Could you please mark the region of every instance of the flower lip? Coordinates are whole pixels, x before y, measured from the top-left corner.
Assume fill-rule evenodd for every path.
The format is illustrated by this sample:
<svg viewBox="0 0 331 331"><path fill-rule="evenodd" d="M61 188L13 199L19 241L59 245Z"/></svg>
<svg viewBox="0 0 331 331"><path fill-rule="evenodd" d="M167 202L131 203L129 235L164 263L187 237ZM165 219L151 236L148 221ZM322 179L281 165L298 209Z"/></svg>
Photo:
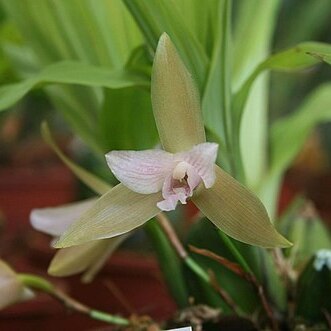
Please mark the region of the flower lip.
<svg viewBox="0 0 331 331"><path fill-rule="evenodd" d="M160 201L157 205L161 210L174 210L178 201L185 204L187 199L192 196L195 188L203 181L206 188L210 188L215 181L215 175L214 166L217 155L218 145L214 143L203 143L194 146L188 151L173 154L160 150L134 151L112 151L106 155L107 163L117 179L134 192L145 194L149 194L161 191L164 201Z"/></svg>

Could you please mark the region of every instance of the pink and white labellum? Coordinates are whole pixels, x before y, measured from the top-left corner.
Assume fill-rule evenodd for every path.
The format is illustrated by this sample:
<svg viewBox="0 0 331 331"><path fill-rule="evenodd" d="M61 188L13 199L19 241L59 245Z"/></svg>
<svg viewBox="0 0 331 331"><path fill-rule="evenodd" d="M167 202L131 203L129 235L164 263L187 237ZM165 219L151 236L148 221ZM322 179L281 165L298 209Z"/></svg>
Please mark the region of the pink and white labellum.
<svg viewBox="0 0 331 331"><path fill-rule="evenodd" d="M157 203L159 209L165 211L175 210L178 201L186 205L187 199L192 196L194 191L202 181L206 189L213 186L215 179L215 171L214 167L217 155L218 145L215 143L202 143L194 146L191 150L174 154L161 150L131 151L113 151L105 155L109 166L116 178L132 191L143 194L150 194L162 191L163 200Z"/></svg>

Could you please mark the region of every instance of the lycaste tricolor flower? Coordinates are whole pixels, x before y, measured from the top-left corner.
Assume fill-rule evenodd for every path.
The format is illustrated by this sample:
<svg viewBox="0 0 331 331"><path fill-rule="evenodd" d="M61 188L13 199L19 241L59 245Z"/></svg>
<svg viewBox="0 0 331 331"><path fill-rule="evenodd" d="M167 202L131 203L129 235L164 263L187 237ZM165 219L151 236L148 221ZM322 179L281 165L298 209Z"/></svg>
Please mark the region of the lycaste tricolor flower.
<svg viewBox="0 0 331 331"><path fill-rule="evenodd" d="M154 116L163 150L137 152L129 151L113 151L107 155L107 160L116 177L122 182L107 192L62 235L55 246L59 248L77 245L94 240L114 237L132 230L142 225L162 211L174 209L178 201L185 203L189 197L207 218L228 235L243 242L264 247L289 246L289 242L277 232L270 221L266 211L259 199L214 163L217 151L217 145L206 141L198 91L191 76L179 56L174 46L167 35L163 33L156 51L152 74L151 91Z"/></svg>

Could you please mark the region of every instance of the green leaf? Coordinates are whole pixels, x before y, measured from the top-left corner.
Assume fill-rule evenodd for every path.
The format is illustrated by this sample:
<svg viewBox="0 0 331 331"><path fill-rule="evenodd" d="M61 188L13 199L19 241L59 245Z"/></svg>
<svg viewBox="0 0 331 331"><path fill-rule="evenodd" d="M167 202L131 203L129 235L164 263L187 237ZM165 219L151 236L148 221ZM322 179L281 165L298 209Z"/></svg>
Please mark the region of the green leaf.
<svg viewBox="0 0 331 331"><path fill-rule="evenodd" d="M271 168L270 173L282 173L291 163L316 125L322 122L331 120L331 84L328 83L319 87L308 96L297 110L275 122L271 128L270 140L271 156ZM291 143L288 143L289 136Z"/></svg>
<svg viewBox="0 0 331 331"><path fill-rule="evenodd" d="M323 43L313 42L307 42L299 44L292 48L273 55L259 64L234 95L233 111L235 118L235 125L238 131L239 131L243 110L246 103L249 92L255 80L262 71L267 70L286 71L301 70L307 68L324 60L324 56L328 61L328 57L331 53L331 45Z"/></svg>
<svg viewBox="0 0 331 331"><path fill-rule="evenodd" d="M267 213L263 205L257 197L220 168L216 166L216 181L213 187L209 189L201 188L192 198L192 200L206 217L207 217L219 228L228 235L238 240L249 244L268 248L279 247L288 247L292 244L289 242L277 232L270 221Z"/></svg>
<svg viewBox="0 0 331 331"><path fill-rule="evenodd" d="M326 63L331 65L331 45L329 50L328 48L328 54L317 52L319 51L315 51L315 50L310 52L310 55L314 56L318 60L320 60Z"/></svg>
<svg viewBox="0 0 331 331"><path fill-rule="evenodd" d="M166 151L174 153L189 149L194 145L205 142L205 134L200 106L200 100L198 91L191 76L185 67L169 37L164 33L160 39L156 53L153 67L151 88L153 111L161 142Z"/></svg>
<svg viewBox="0 0 331 331"><path fill-rule="evenodd" d="M126 233L142 225L160 212L155 204L163 199L161 193L148 194L141 194L133 192L120 183L98 199L94 206L81 216L60 238L53 247L60 248L69 247L85 243L94 240L110 238Z"/></svg>
<svg viewBox="0 0 331 331"><path fill-rule="evenodd" d="M136 21L148 42L150 47L156 49L161 34L165 32L169 34L177 48L181 57L192 74L201 90L203 89L208 63L208 58L202 46L185 24L185 21L181 15L180 8L175 0L160 0L156 2L148 0L124 0L125 4Z"/></svg>
<svg viewBox="0 0 331 331"><path fill-rule="evenodd" d="M231 118L229 113L230 109L231 85L229 71L231 67L230 62L230 44L229 42L231 38L230 29L230 17L231 14L229 1L219 1L217 11L217 35L212 52L211 61L202 100L202 107L203 117L206 127L217 136L217 139L223 142L225 149L221 152L231 155L229 148L229 142L231 126ZM230 167L227 168L231 171Z"/></svg>
<svg viewBox="0 0 331 331"><path fill-rule="evenodd" d="M221 1L217 0L210 0L206 1L196 0L181 0L174 3L178 8L177 12L186 14L181 15L181 19L184 24L188 28L201 44L208 56L212 53L213 46L217 39L218 23L218 8Z"/></svg>
<svg viewBox="0 0 331 331"><path fill-rule="evenodd" d="M103 194L109 190L111 186L93 174L76 164L72 161L66 156L64 154L57 145L54 140L52 136L49 128L46 122L42 122L41 131L43 138L48 145L52 148L57 155L79 179L95 192L99 194Z"/></svg>
<svg viewBox="0 0 331 331"><path fill-rule="evenodd" d="M301 70L307 68L320 62L323 59L312 56L312 54L318 54L322 55L331 53L331 45L329 44L317 42L305 42L297 45L287 50L278 53L273 55L260 64L261 67L260 70L273 69L271 70L286 71Z"/></svg>
<svg viewBox="0 0 331 331"><path fill-rule="evenodd" d="M152 110L150 95L147 91L140 88L131 88L121 89L110 89L105 91L105 95L104 104L100 116L100 132L105 151L116 150L140 150L153 148L158 143L158 136Z"/></svg>
<svg viewBox="0 0 331 331"><path fill-rule="evenodd" d="M59 0L54 3L42 0L28 1L23 3L19 0L1 1L1 5L5 10L8 17L21 32L24 42L32 49L40 64L44 65L61 60L79 60L93 64L104 65L111 68L122 67L133 48L142 42L142 37L136 25L121 0L101 0L97 2L86 0Z"/></svg>
<svg viewBox="0 0 331 331"><path fill-rule="evenodd" d="M251 0L237 2L238 11L234 21L235 27L233 39L233 90L236 91L259 63L269 56L272 41L272 37L275 28L281 2L280 0ZM261 179L267 166L267 138L268 122L267 124L269 78L267 74L263 74L257 78L249 93L245 107L243 111L244 114L241 122L239 139L236 143L241 145L233 147L241 152L235 151L242 157L243 169L247 186L254 189Z"/></svg>
<svg viewBox="0 0 331 331"><path fill-rule="evenodd" d="M65 61L53 64L45 68L38 74L30 78L19 83L7 85L0 88L0 110L4 110L13 105L34 88L49 84L74 84L95 87L120 88L134 86L139 86L148 87L149 83L147 79L133 73L130 73L123 70L111 70L78 62Z"/></svg>
<svg viewBox="0 0 331 331"><path fill-rule="evenodd" d="M286 4L283 8L282 21L278 29L278 36L275 36L277 44L288 46L288 45L292 45L298 42L309 40L313 40L317 38L328 28L329 20L329 14L331 10L331 2L328 0L322 0L318 1L300 1L300 6L298 6L298 2L294 1ZM295 16L293 14L295 10Z"/></svg>
<svg viewBox="0 0 331 331"><path fill-rule="evenodd" d="M20 46L16 45L15 53L5 51L19 77L26 77L26 67L35 74L44 67L57 62L66 60L77 61L104 67L108 70L122 70L132 50L142 43L142 35L121 0L101 0L97 2L86 0L60 0L55 3L41 0L22 2L18 0L11 1L0 1L7 14L8 21L20 34ZM98 136L94 134L98 129L98 116L102 103L103 94L100 88L66 85L48 86L45 90L58 111L60 111L73 130L97 153L103 150ZM7 43L4 49L8 50ZM34 68L30 68L32 63Z"/></svg>

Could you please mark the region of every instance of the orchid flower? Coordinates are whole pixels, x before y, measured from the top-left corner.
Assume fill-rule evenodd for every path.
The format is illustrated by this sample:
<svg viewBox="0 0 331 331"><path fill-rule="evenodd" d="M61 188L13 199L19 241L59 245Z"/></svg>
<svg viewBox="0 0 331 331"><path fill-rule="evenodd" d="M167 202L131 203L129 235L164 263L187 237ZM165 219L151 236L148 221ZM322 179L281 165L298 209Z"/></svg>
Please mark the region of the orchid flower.
<svg viewBox="0 0 331 331"><path fill-rule="evenodd" d="M82 278L83 282L90 282L94 277L117 247L128 237L126 236L118 236L118 237L105 240L92 241L86 244L62 249L57 252L52 260L47 273L53 276L68 276L86 271ZM75 220L95 203L96 199L89 199L77 203L73 203L57 207L34 209L30 215L30 221L33 227L37 230L55 237L60 237Z"/></svg>
<svg viewBox="0 0 331 331"><path fill-rule="evenodd" d="M18 276L4 261L0 260L0 309L3 309L15 303L27 300L34 297L33 292L28 288L23 285Z"/></svg>
<svg viewBox="0 0 331 331"><path fill-rule="evenodd" d="M156 52L153 66L151 88L153 111L163 150L143 151L139 152L129 151L113 151L106 155L107 161L115 176L122 182L107 192L63 234L54 246L60 248L82 244L94 240L114 237L132 230L142 225L162 211L174 209L178 201L184 203L190 198L206 217L229 236L244 242L265 247L285 247L291 244L275 230L264 207L258 198L215 164L217 145L206 141L198 91L191 76L179 56L169 37L164 33L160 39Z"/></svg>
<svg viewBox="0 0 331 331"><path fill-rule="evenodd" d="M157 203L157 207L161 210L166 211L175 210L178 201L185 205L188 198L192 196L194 191L202 181L207 189L212 187L215 181L215 172L214 165L216 160L218 145L214 143L203 143L193 147L190 151L172 154L161 150L133 151L112 151L106 155L107 162L114 175L127 187L135 192L143 194L149 194L158 192L162 190L162 195L164 200Z"/></svg>

